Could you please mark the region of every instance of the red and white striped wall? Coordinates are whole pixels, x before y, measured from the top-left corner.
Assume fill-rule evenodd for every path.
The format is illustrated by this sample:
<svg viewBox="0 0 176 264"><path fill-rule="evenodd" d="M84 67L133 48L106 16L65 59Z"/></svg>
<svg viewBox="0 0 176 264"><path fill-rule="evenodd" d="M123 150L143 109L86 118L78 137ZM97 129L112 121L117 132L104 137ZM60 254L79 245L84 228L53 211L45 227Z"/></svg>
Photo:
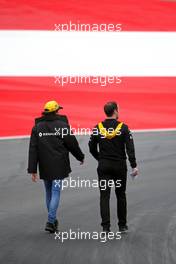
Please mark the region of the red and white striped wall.
<svg viewBox="0 0 176 264"><path fill-rule="evenodd" d="M14 2L0 0L0 119L0 137L10 137L30 134L34 118L40 114L44 103L49 100L56 99L64 108L61 113L67 114L73 127L91 127L104 117L102 105L107 101L116 100L120 106L120 119L129 124L131 129L141 131L176 130L176 109L175 105L176 97L176 1L142 0L127 0L121 1L117 0L77 1L70 0L66 1L18 0ZM55 76L118 76L122 79L120 84L108 84L104 86L97 84L67 84L62 87L55 80ZM77 24L121 24L122 32L82 32L78 31L66 32L55 31L55 24L66 24L71 22Z"/></svg>

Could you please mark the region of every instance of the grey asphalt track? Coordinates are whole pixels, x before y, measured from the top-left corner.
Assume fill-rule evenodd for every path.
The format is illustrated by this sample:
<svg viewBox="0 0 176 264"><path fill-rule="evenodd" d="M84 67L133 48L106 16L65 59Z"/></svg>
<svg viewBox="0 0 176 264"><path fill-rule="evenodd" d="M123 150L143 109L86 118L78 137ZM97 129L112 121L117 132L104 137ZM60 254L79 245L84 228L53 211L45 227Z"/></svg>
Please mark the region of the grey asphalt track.
<svg viewBox="0 0 176 264"><path fill-rule="evenodd" d="M44 202L44 195L43 182L32 183L30 177L26 172L27 163L28 139L5 140L0 142L0 263L3 264L29 264L46 264L50 263L54 264L58 263L69 264L109 263L130 264L172 264L176 263L176 132L157 132L153 133L138 133L134 134L138 164L140 171L140 176L134 183L129 176L127 189L128 199L128 215L129 233L122 236L120 240L110 240L104 243L100 240L68 240L63 243L52 234L48 234L44 230L47 215ZM99 192L97 188L86 188L67 188L62 193L59 213L60 231L78 230L91 232L96 231L101 231L100 225L99 206ZM76 160L71 159L73 171L71 177L75 179L96 179L96 161L89 155L87 146L88 138L84 137L79 137L79 141L83 150L86 154L86 163L81 167ZM116 232L117 228L115 208L116 206L114 190L111 194L111 207L112 231Z"/></svg>

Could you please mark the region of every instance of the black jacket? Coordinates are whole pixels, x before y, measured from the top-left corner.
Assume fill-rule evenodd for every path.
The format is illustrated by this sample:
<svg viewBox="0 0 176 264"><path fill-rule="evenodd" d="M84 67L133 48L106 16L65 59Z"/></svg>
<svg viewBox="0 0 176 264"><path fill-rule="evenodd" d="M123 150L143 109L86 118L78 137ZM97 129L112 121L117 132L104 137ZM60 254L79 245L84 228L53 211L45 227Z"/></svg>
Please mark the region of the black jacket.
<svg viewBox="0 0 176 264"><path fill-rule="evenodd" d="M98 125L95 127L94 134L93 132L90 138L89 145L90 154L91 153L94 157L95 159L100 160L104 159L115 160L119 161L122 160L126 160L126 152L127 154L132 168L134 168L137 166L136 162L134 144L132 135L126 124L123 124L121 130L120 129L121 134L120 135L116 135L113 139L103 138L101 134L95 132L98 130L99 133ZM102 122L103 126L107 129L111 128L115 129L120 122L115 119L107 119ZM97 148L97 147L99 146L99 152Z"/></svg>
<svg viewBox="0 0 176 264"><path fill-rule="evenodd" d="M42 117L42 120L38 120L32 130L29 147L28 173L37 173L37 165L39 165L40 178L49 180L60 179L66 178L71 171L69 156L69 151L78 161L83 161L84 155L81 150L78 144L76 137L70 133L70 127L64 122L59 119L58 115L47 115ZM62 135L66 133L68 135Z"/></svg>
<svg viewBox="0 0 176 264"><path fill-rule="evenodd" d="M59 114L55 115L56 119L64 122L68 124L69 124L69 123L68 119L66 115L62 115ZM46 117L46 115L42 115L41 117L35 118L35 124L37 124L42 121L45 121ZM50 115L51 114L47 115L50 116Z"/></svg>

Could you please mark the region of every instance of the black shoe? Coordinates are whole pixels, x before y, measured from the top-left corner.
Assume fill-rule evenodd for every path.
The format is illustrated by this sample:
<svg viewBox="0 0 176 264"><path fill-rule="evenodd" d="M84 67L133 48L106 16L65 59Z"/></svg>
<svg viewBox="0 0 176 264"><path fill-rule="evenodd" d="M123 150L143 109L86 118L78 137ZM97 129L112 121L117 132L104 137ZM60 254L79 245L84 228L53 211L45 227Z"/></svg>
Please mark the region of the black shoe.
<svg viewBox="0 0 176 264"><path fill-rule="evenodd" d="M109 233L110 231L111 233L110 228L110 227L103 227L103 232Z"/></svg>
<svg viewBox="0 0 176 264"><path fill-rule="evenodd" d="M119 232L124 233L126 233L128 230L128 226L126 225L124 226L119 226Z"/></svg>
<svg viewBox="0 0 176 264"><path fill-rule="evenodd" d="M46 224L45 231L49 231L51 233L55 233L56 231L56 227L54 222L54 224L52 223L47 222Z"/></svg>
<svg viewBox="0 0 176 264"><path fill-rule="evenodd" d="M105 239L106 240L102 242L107 242L107 241L109 237L108 236L110 231L111 233L110 228L110 227L103 227L103 230L101 235L101 239Z"/></svg>
<svg viewBox="0 0 176 264"><path fill-rule="evenodd" d="M55 227L55 232L58 232L58 220L56 219L54 223Z"/></svg>

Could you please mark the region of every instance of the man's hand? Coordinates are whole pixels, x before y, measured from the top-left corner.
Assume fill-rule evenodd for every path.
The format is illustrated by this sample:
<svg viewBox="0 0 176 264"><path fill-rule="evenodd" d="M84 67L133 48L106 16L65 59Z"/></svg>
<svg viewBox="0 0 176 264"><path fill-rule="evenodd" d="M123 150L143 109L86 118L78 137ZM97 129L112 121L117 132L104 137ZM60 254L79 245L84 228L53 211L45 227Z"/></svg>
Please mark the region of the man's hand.
<svg viewBox="0 0 176 264"><path fill-rule="evenodd" d="M33 182L37 182L38 178L38 177L37 173L32 173L32 180Z"/></svg>
<svg viewBox="0 0 176 264"><path fill-rule="evenodd" d="M84 160L83 159L80 163L80 165L83 165L84 164Z"/></svg>
<svg viewBox="0 0 176 264"><path fill-rule="evenodd" d="M139 173L137 166L136 168L133 168L132 171L131 175L132 177L136 177Z"/></svg>

